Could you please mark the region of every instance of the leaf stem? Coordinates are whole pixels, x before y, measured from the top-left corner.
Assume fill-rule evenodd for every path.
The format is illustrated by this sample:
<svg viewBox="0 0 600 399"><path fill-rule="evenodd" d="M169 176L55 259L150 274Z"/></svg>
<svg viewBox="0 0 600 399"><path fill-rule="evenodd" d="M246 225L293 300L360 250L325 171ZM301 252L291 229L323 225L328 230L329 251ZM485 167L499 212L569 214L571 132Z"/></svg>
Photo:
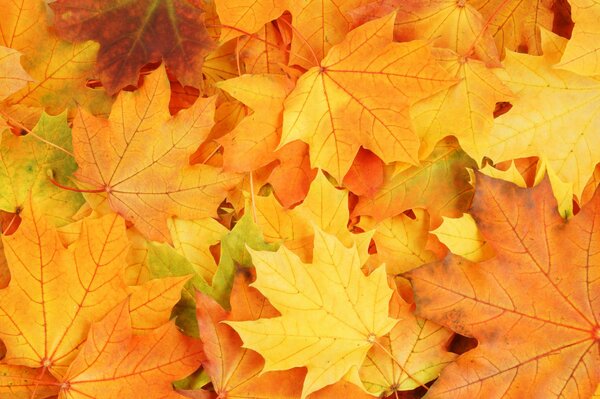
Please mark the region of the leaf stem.
<svg viewBox="0 0 600 399"><path fill-rule="evenodd" d="M56 149L61 151L66 154L74 158L75 158L75 154L70 151L57 145L57 144L53 143L38 135L24 125L5 113L4 111L0 111L0 115L6 119L10 124L24 131L29 135Z"/></svg>
<svg viewBox="0 0 600 399"><path fill-rule="evenodd" d="M65 186L60 183L53 178L53 177L49 176L49 179L52 184L62 189L75 192L84 193L99 193L106 192L106 188L94 189L82 189Z"/></svg>
<svg viewBox="0 0 600 399"><path fill-rule="evenodd" d="M222 146L221 144L218 144L214 150L212 151L211 152L201 163L204 164L209 160L219 151Z"/></svg>
<svg viewBox="0 0 600 399"><path fill-rule="evenodd" d="M257 218L255 202L254 184L253 179L253 173L254 172L250 171L250 182L251 200L253 219L254 223L257 223Z"/></svg>

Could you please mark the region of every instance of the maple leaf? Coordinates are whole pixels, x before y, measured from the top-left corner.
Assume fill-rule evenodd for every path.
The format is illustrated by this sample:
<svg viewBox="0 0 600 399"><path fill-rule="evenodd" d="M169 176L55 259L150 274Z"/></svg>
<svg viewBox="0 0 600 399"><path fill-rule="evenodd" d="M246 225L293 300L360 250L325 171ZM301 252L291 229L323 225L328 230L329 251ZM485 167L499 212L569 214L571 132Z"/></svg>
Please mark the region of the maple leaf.
<svg viewBox="0 0 600 399"><path fill-rule="evenodd" d="M15 234L3 238L4 249L11 273L11 280L7 288L0 291L1 300L0 309L0 336L7 347L6 362L35 368L42 367L49 369L54 375L60 375L76 355L78 347L84 340L91 322L104 315L125 296L125 288L120 273L125 262L127 243L123 222L115 215L108 215L100 219L83 221L80 236L68 249L63 248L55 229L49 226L46 220L38 214L32 214L31 208L26 208L22 215L23 221ZM70 272L74 266L76 273Z"/></svg>
<svg viewBox="0 0 600 399"><path fill-rule="evenodd" d="M196 317L196 291L200 292L213 298L221 307L226 309L230 308L230 296L235 274L242 268L251 267L252 263L247 248L252 248L258 250L274 250L275 248L272 244L266 243L260 230L252 220L249 215L245 215L239 220L231 231L223 235L220 241L221 247L219 258L219 264L211 280L203 278L203 272L194 261L196 257L181 256L181 247L178 254L170 245L154 243L149 245L149 259L148 266L153 277L162 279L172 276L192 276L191 280L186 284L179 301L174 312L177 316L177 323L188 335L198 337L198 329ZM184 254L191 254L188 249ZM199 231L195 227L193 231Z"/></svg>
<svg viewBox="0 0 600 399"><path fill-rule="evenodd" d="M600 191L568 224L556 211L556 204L547 180L532 189L519 188L512 184L478 174L475 199L471 212L483 236L496 253L495 258L476 264L452 255L444 261L424 266L407 274L413 283L418 314L480 341L477 348L466 353L445 369L427 395L433 398L442 397L470 398L476 395L488 398L513 397L591 397L600 379L598 305L598 289L596 281L598 231L595 227L600 216Z"/></svg>
<svg viewBox="0 0 600 399"><path fill-rule="evenodd" d="M291 45L290 58L290 63L309 68L322 60L329 49L342 41L350 29L351 21L349 11L366 3L366 0L319 0L304 2L300 2L292 0L277 0L271 1L257 0L216 0L216 9L220 19L225 28L221 36L221 41L228 41L241 35L245 32L249 34L257 32L268 22L277 18L287 9L292 15L292 24L294 33Z"/></svg>
<svg viewBox="0 0 600 399"><path fill-rule="evenodd" d="M397 292L392 296L390 315L399 321L390 332L389 335L379 338L380 345L373 346L359 372L360 377L370 393L380 395L391 395L399 391L406 391L419 387L436 378L444 367L455 359L456 355L447 351L446 347L452 335L452 332L430 321L415 316L411 310L411 306L401 299Z"/></svg>
<svg viewBox="0 0 600 399"><path fill-rule="evenodd" d="M497 65L499 56L493 38L487 29L484 19L476 9L466 1L446 0L386 0L369 3L350 12L356 25L361 24L368 20L385 15L395 10L397 15L395 23L394 38L398 41L407 41L419 39L431 40L435 47L439 47L451 49L462 57L473 57L482 60L491 65Z"/></svg>
<svg viewBox="0 0 600 399"><path fill-rule="evenodd" d="M127 300L109 313L104 319L91 327L88 337L79 354L73 361L61 383L60 398L69 399L100 397L108 399L128 397L175 398L181 397L172 389L171 382L184 377L196 369L203 356L203 352L198 342L181 334L172 322L155 329L151 333L139 336L134 335L128 310L129 305Z"/></svg>
<svg viewBox="0 0 600 399"><path fill-rule="evenodd" d="M131 320L131 325L133 333L138 335L146 333L160 327L170 319L172 308L180 299L182 288L191 277L190 275L179 277L168 277L150 280L140 286L128 287L129 294L129 312Z"/></svg>
<svg viewBox="0 0 600 399"><path fill-rule="evenodd" d="M177 252L181 254L193 265L196 272L206 281L210 283L217 269L217 265L213 256L210 250L211 246L221 243L223 239L229 231L222 225L212 218L207 218L196 220L184 220L175 218L168 221L170 234L173 240L173 245Z"/></svg>
<svg viewBox="0 0 600 399"><path fill-rule="evenodd" d="M555 0L470 0L471 5L479 11L488 22L492 29L491 33L494 37L498 48L502 52L506 49L513 51L523 50L529 53L538 55L543 53L541 41L540 27L551 30L554 17L552 10Z"/></svg>
<svg viewBox="0 0 600 399"><path fill-rule="evenodd" d="M287 5L292 15L294 28L297 32L293 37L290 54L290 63L300 65L306 68L314 66L314 62L322 60L331 48L344 40L350 30L351 22L348 12L353 9L367 2L366 0L321 0L302 2L288 0Z"/></svg>
<svg viewBox="0 0 600 399"><path fill-rule="evenodd" d="M263 318L253 321L227 322L241 337L245 347L257 351L266 359L263 371L280 370L306 366L308 370L302 390L302 398L319 389L336 382L352 369L360 366L377 338L387 334L398 321L388 316L389 302L392 292L387 283L385 268L378 268L366 277L360 269L361 264L356 248L346 248L337 238L315 229L313 265L305 264L293 253L282 246L276 253L251 251L258 278L253 284L283 316L272 318Z"/></svg>
<svg viewBox="0 0 600 399"><path fill-rule="evenodd" d="M83 110L79 110L73 125L73 145L76 159L79 166L76 176L82 182L93 185L96 190L106 192L111 208L133 223L148 239L171 242L166 219L173 216L189 219L213 216L218 205L237 178L208 165L189 165L188 159L213 126L214 98L198 99L194 106L171 117L168 110L169 88L165 71L163 67L148 76L142 88L134 93L122 92L117 98L108 120L90 115Z"/></svg>
<svg viewBox="0 0 600 399"><path fill-rule="evenodd" d="M274 194L284 207L290 207L304 200L309 190L311 184L317 173L316 169L311 168L308 147L305 143L297 140L285 145L278 150L276 155L280 163L273 170L268 177L268 181L273 188Z"/></svg>
<svg viewBox="0 0 600 399"><path fill-rule="evenodd" d="M282 75L263 74L259 75L245 75L222 82L216 86L227 92L237 99L251 108L255 112L245 118L230 132L217 140L224 146L224 169L236 172L245 172L254 170L267 164L275 159L274 151L280 141L283 106L283 101L293 88L293 84L290 79Z"/></svg>
<svg viewBox="0 0 600 399"><path fill-rule="evenodd" d="M199 87L202 80L201 70L204 57L212 48L213 44L204 25L203 12L196 1L177 0L109 1L86 0L86 1L59 0L50 4L55 14L55 26L60 36L72 41L94 40L100 43L97 65L101 80L109 94L113 94L125 86L137 84L139 71L147 63L163 60L169 68L183 84Z"/></svg>
<svg viewBox="0 0 600 399"><path fill-rule="evenodd" d="M210 375L216 393L222 397L233 398L266 397L286 399L292 397L299 397L302 390L302 382L305 372L299 368L288 371L272 371L261 374L264 364L263 358L255 352L242 347L242 341L235 331L222 321L246 321L277 316L280 315L255 288L249 287L245 275L240 273L235 278L231 294L231 312L227 312L223 309L210 297L199 292L197 296L197 315L200 333L206 358L203 362L203 367Z"/></svg>
<svg viewBox="0 0 600 399"><path fill-rule="evenodd" d="M1 79L0 90L0 101L5 99L26 85L32 79L22 67L20 63L21 54L17 51L13 49L0 46L0 75Z"/></svg>
<svg viewBox="0 0 600 399"><path fill-rule="evenodd" d="M376 154L385 162L400 161L418 164L419 139L412 129L408 113L411 104L451 85L456 82L434 60L426 43L418 41L403 43L392 43L392 35L394 14L369 22L350 32L342 42L332 47L319 66L311 68L298 81L296 87L286 99L285 104L281 145L298 139L307 142L310 147L311 164L327 171L340 183L343 179L361 145Z"/></svg>
<svg viewBox="0 0 600 399"><path fill-rule="evenodd" d="M388 275L397 275L422 265L438 259L435 254L428 248L430 219L426 211L419 209L414 209L414 219L404 214L387 218L377 224L373 218L366 216L361 217L358 226L366 231L374 230L373 239L377 248L377 253L372 255L369 260L374 265L385 263Z"/></svg>
<svg viewBox="0 0 600 399"><path fill-rule="evenodd" d="M104 91L86 88L86 81L93 76L92 71L98 47L95 43L89 41L77 44L72 44L59 39L48 25L46 11L46 2L37 0L31 1L17 1L3 0L0 4L3 11L3 17L0 21L0 45L12 48L22 53L21 63L31 78L23 88L10 96L3 101L4 117L8 116L13 121L28 127L34 127L43 110L51 114L59 114L67 107L77 104L88 107L94 112L107 112L107 107L110 103L110 99Z"/></svg>
<svg viewBox="0 0 600 399"><path fill-rule="evenodd" d="M337 189L331 184L322 172L318 172L303 203L290 210L283 209L274 197L255 197L257 223L261 228L267 240L273 242L281 242L304 260L309 260L312 253L312 248L314 225L326 232L334 235L346 245L350 246L355 242L359 250L359 257L364 261L368 257L367 250L371 237L371 233L351 234L347 227L349 218L348 203L348 193Z"/></svg>
<svg viewBox="0 0 600 399"><path fill-rule="evenodd" d="M591 76L600 74L600 64L597 59L599 50L597 45L597 41L600 36L600 31L597 22L600 17L600 3L593 0L570 0L573 21L575 22L575 26L573 30L571 38L567 44L559 66L561 68L569 70L583 75L587 75Z"/></svg>
<svg viewBox="0 0 600 399"><path fill-rule="evenodd" d="M59 391L59 384L57 380L42 369L34 369L22 366L17 366L2 364L0 366L0 394L4 397L15 399L48 398L57 395Z"/></svg>
<svg viewBox="0 0 600 399"><path fill-rule="evenodd" d="M465 213L459 218L448 218L444 217L441 225L431 232L454 254L461 256L473 262L477 262L487 260L493 256L493 250L481 235L474 220L469 213Z"/></svg>
<svg viewBox="0 0 600 399"><path fill-rule="evenodd" d="M220 21L227 28L221 34L220 41L225 42L242 35L246 32L251 33L255 33L268 22L276 19L284 12L285 0L238 0L233 2L229 1L215 1L215 9ZM228 26L238 29L227 29Z"/></svg>
<svg viewBox="0 0 600 399"><path fill-rule="evenodd" d="M432 226L437 227L441 222L441 216L459 216L467 209L472 197L473 189L469 182L469 178L466 168L474 168L475 164L460 148L453 139L446 139L439 143L428 159L424 160L420 167L414 166L396 173L393 166L386 167L384 174L384 183L373 197L360 197L352 215L368 215L379 221L400 214L408 209L417 208L426 208L430 215Z"/></svg>
<svg viewBox="0 0 600 399"><path fill-rule="evenodd" d="M562 181L572 184L574 195L580 197L586 182L592 174L595 166L600 160L598 146L600 139L598 132L594 127L599 123L597 111L600 105L600 80L579 75L552 67L559 60L567 41L544 30L544 56L534 56L508 52L505 61L505 73L501 77L502 81L518 96L511 102L513 107L506 113L497 118L490 134L489 145L484 154L496 162L532 156L537 156L548 164ZM541 97L547 99L543 104L536 100Z"/></svg>
<svg viewBox="0 0 600 399"><path fill-rule="evenodd" d="M51 183L48 174L60 183L65 184L77 166L70 153L71 147L70 129L67 124L66 113L54 117L43 114L30 134L18 137L7 131L0 133L2 137L0 151L0 184L3 188L0 192L0 209L10 212L21 213L33 200L38 211L43 212L46 217L50 217L55 225L63 225L73 220L72 216L83 203L83 199L79 193L62 190Z"/></svg>
<svg viewBox="0 0 600 399"><path fill-rule="evenodd" d="M263 74L284 73L283 65L288 65L289 55L286 49L288 43L284 40L284 36L278 28L285 23L270 22L264 25L258 32L251 36L241 38L237 47L240 60L243 63L245 72L251 74Z"/></svg>
<svg viewBox="0 0 600 399"><path fill-rule="evenodd" d="M458 139L462 149L470 156L479 163L490 144L489 136L494 123L493 115L497 103L514 100L511 90L503 84L496 74L500 69L487 67L484 63L478 60L462 56L450 50L444 49L434 49L433 54L440 63L447 71L458 79L459 83L434 95L416 103L411 110L411 115L417 132L422 139L422 143L419 153L421 158L429 156L439 141L448 135L453 135Z"/></svg>
<svg viewBox="0 0 600 399"><path fill-rule="evenodd" d="M384 163L378 157L368 150L360 149L356 156L352 165L348 172L344 177L343 183L350 191L360 196L372 197L384 182Z"/></svg>
<svg viewBox="0 0 600 399"><path fill-rule="evenodd" d="M205 79L205 83L202 88L202 92L207 95L212 95L216 94L215 84L219 82L238 77L241 73L241 66L239 63L239 56L237 53L236 41L230 41L216 48L206 55L202 68L202 73Z"/></svg>

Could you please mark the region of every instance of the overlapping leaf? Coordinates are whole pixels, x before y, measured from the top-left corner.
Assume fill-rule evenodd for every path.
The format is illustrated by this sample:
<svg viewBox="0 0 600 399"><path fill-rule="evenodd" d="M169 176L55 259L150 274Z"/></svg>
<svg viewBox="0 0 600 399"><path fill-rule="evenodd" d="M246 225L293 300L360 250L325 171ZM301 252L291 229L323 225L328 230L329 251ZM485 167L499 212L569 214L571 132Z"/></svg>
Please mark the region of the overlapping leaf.
<svg viewBox="0 0 600 399"><path fill-rule="evenodd" d="M2 298L0 309L0 335L7 348L5 360L11 364L35 368L42 367L49 369L54 375L61 375L76 355L80 344L84 341L88 329L92 322L102 317L126 295L124 283L120 277L128 245L122 220L117 215L108 215L101 219L84 221L79 238L66 250L62 245L56 231L43 217L27 209L23 214L23 223L15 234L4 238L5 252L11 272L11 280L8 287L0 291Z"/></svg>
<svg viewBox="0 0 600 399"><path fill-rule="evenodd" d="M292 89L294 84L287 78L282 75L263 74L259 75L246 75L225 81L218 86L252 109L253 113L245 118L230 132L218 140L224 146L224 168L230 171L243 172L252 171L274 160L276 155L274 151L280 141L283 105L283 101Z"/></svg>
<svg viewBox="0 0 600 399"><path fill-rule="evenodd" d="M200 87L202 76L200 72L206 53L213 48L213 44L204 25L203 12L198 3L182 0L170 0L166 1L150 0L103 1L91 0L82 1L60 0L50 4L56 15L55 22L59 34L66 39L79 42L87 40L94 40L100 43L97 65L101 80L109 93L113 94L125 86L137 84L139 71L146 63L159 61L161 57L183 84Z"/></svg>
<svg viewBox="0 0 600 399"><path fill-rule="evenodd" d="M356 248L347 248L333 236L316 229L312 265L305 264L293 253L282 246L276 253L252 251L253 262L257 270L257 279L254 285L283 316L272 318L263 318L253 321L227 322L240 334L245 347L258 351L265 359L264 371L281 370L304 366L308 369L302 392L302 398L325 386L335 383L354 368L358 368L377 338L387 334L398 321L388 316L388 307L392 292L388 285L384 268L378 268L367 277L360 270L361 263Z"/></svg>
<svg viewBox="0 0 600 399"><path fill-rule="evenodd" d="M596 394L600 371L597 275L600 209L598 142L598 0L164 0L0 1L0 141L0 339L0 397L29 399L102 398L306 398L310 399L394 397L473 398L589 398Z"/></svg>
<svg viewBox="0 0 600 399"><path fill-rule="evenodd" d="M81 182L107 194L110 206L134 224L149 240L170 241L166 218L177 216L187 219L213 216L219 203L236 180L235 176L224 173L217 168L204 165L189 166L188 158L208 134L213 124L214 98L200 99L191 108L171 117L168 110L168 100L169 86L163 67L146 78L143 88L133 93L121 93L114 104L109 119L98 118L80 109L74 122L73 135L75 155L79 168L76 175Z"/></svg>
<svg viewBox="0 0 600 399"><path fill-rule="evenodd" d="M68 184L69 179L76 168L76 164L70 152L71 148L71 138L65 113L55 117L43 114L31 134L18 137L5 130L2 136L0 151L0 185L2 189L0 193L0 209L9 212L20 212L34 202L38 211L51 218L54 224L61 225L68 223L84 201L80 194L63 190L51 183L51 178L63 184Z"/></svg>
<svg viewBox="0 0 600 399"><path fill-rule="evenodd" d="M22 67L20 63L21 54L17 51L13 49L5 47L0 47L0 74L1 78L0 91L0 100L3 100L26 85L32 79Z"/></svg>
<svg viewBox="0 0 600 399"><path fill-rule="evenodd" d="M52 114L57 114L76 104L87 107L95 112L106 112L110 104L110 100L102 90L92 90L86 86L86 80L93 78L94 61L98 48L96 44L88 41L77 44L73 44L60 40L48 25L48 18L46 14L46 2L37 0L29 1L17 1L3 0L0 5L3 11L3 17L0 21L0 45L9 47L22 53L21 63L31 78L24 87L4 100L2 107L6 112L3 117L9 116L12 123L23 124L30 128L36 124L43 110Z"/></svg>
<svg viewBox="0 0 600 399"><path fill-rule="evenodd" d="M341 42L350 29L351 23L349 12L353 9L367 3L367 0L320 0L301 2L291 0L259 1L237 0L217 0L216 4L219 17L224 26L222 30L221 40L226 41L246 33L251 34L257 32L268 22L277 18L286 10L292 14L292 21L294 34L291 46L290 63L309 68L322 60L332 46Z"/></svg>
<svg viewBox="0 0 600 399"><path fill-rule="evenodd" d="M369 392L379 395L393 395L400 391L406 391L419 387L436 378L444 367L455 359L456 355L447 351L447 346L452 335L451 331L432 322L416 317L411 311L410 306L401 299L396 292L391 302L391 315L399 321L386 337L380 338L380 344L373 347L367 355L367 359L360 370L360 377Z"/></svg>
<svg viewBox="0 0 600 399"><path fill-rule="evenodd" d="M327 171L341 182L361 145L370 150L386 162L401 161L416 164L418 160L419 139L411 127L408 111L411 104L451 85L456 82L434 60L426 43L417 41L402 43L392 43L393 14L383 18L369 22L350 32L342 42L331 49L318 67L311 68L298 80L295 90L286 98L281 143L285 144L298 139L307 142L310 147L311 164Z"/></svg>
<svg viewBox="0 0 600 399"><path fill-rule="evenodd" d="M206 358L203 362L204 367L210 375L216 394L230 398L268 397L274 399L278 398L282 399L299 396L302 389L302 381L305 373L300 368L288 371L273 371L260 375L264 365L263 357L248 349L242 348L242 341L231 327L223 323L223 321L247 321L277 316L279 314L257 290L248 286L243 274L237 274L231 294L231 302L232 311L229 313L224 310L211 298L203 294L198 294L197 302L198 306L197 315L200 326L200 336L203 341L203 345Z"/></svg>
<svg viewBox="0 0 600 399"><path fill-rule="evenodd" d="M171 383L193 372L203 356L202 348L192 339L181 334L172 323L167 323L148 334L140 336L133 335L127 300L112 311L100 322L92 326L86 342L78 356L70 366L61 385L60 398L71 399L98 397L113 399L136 396L174 399L180 397L173 389Z"/></svg>
<svg viewBox="0 0 600 399"><path fill-rule="evenodd" d="M447 139L440 142L429 158L423 161L421 166L410 167L394 174L394 167L387 167L385 171L384 183L373 197L361 197L354 210L354 215L368 215L379 221L399 214L411 208L425 208L429 212L434 226L440 225L442 216L460 216L469 206L472 196L473 189L469 182L469 176L466 168L474 167L474 162L460 148L453 140Z"/></svg>
<svg viewBox="0 0 600 399"><path fill-rule="evenodd" d="M483 16L493 28L491 32L501 53L506 49L513 51L523 50L528 53L538 55L543 52L540 33L540 27L551 30L553 21L552 7L556 0L474 0L470 2Z"/></svg>
<svg viewBox="0 0 600 399"><path fill-rule="evenodd" d="M600 80L582 76L552 67L561 57L566 41L548 32L544 37L544 56L534 56L509 52L505 61L506 74L501 77L503 81L518 97L512 101L512 109L497 119L490 134L490 145L484 154L496 162L532 156L537 156L546 161L563 181L572 184L574 194L579 197L596 164L600 161L600 151L597 147L600 140L596 126L599 122L598 111L600 104ZM537 101L544 97L544 102Z"/></svg>
<svg viewBox="0 0 600 399"><path fill-rule="evenodd" d="M563 397L584 398L592 395L600 378L600 356L597 343L599 335L597 270L598 222L600 215L600 194L596 193L593 199L568 223L558 214L548 181L532 189L526 189L478 174L475 201L471 211L483 236L495 251L496 257L476 265L456 256L449 256L446 260L420 268L408 274L414 285L418 314L438 322L464 335L472 336L479 341L478 348L468 352L446 368L427 395L433 398L469 398L480 395L489 398L518 397Z"/></svg>

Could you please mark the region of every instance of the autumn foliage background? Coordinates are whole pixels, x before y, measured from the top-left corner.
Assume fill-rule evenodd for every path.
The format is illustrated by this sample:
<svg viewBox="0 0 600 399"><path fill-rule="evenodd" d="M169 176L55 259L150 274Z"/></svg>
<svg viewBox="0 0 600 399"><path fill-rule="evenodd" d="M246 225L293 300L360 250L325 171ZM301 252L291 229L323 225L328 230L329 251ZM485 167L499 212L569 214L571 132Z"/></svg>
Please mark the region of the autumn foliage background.
<svg viewBox="0 0 600 399"><path fill-rule="evenodd" d="M591 398L600 394L600 203L600 47L600 3L596 0L111 0L0 0L0 341L0 398L202 398L311 398Z"/></svg>

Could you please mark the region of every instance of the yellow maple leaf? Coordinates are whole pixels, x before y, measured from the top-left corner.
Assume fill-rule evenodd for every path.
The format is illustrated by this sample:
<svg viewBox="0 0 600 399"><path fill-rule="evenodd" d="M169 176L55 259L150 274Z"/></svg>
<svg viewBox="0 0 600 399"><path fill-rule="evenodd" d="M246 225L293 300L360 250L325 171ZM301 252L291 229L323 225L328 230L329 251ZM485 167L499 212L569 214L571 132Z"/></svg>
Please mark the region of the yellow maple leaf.
<svg viewBox="0 0 600 399"><path fill-rule="evenodd" d="M350 29L351 23L349 11L369 2L371 0L315 0L307 1L285 0L216 0L216 10L223 25L221 41L227 41L244 34L249 34L257 32L268 22L277 18L287 9L292 15L293 35L290 54L290 64L297 64L305 68L309 68L319 62L332 46L341 42Z"/></svg>
<svg viewBox="0 0 600 399"><path fill-rule="evenodd" d="M210 250L211 246L218 244L229 231L229 230L212 218L206 218L195 220L184 220L176 218L168 220L169 230L172 236L174 248L189 261L197 273L209 283L212 281L213 276L217 269L217 264Z"/></svg>
<svg viewBox="0 0 600 399"><path fill-rule="evenodd" d="M404 41L418 39L425 39L433 41L434 46L440 48L447 48L457 53L462 57L469 57L473 55L491 65L497 64L499 55L493 38L487 28L486 21L478 11L472 5L465 1L449 0L387 0L398 8L397 17L395 27L395 40ZM376 2L372 7L377 7Z"/></svg>
<svg viewBox="0 0 600 399"><path fill-rule="evenodd" d="M435 146L440 140L448 135L453 135L458 139L461 146L466 153L479 163L488 145L488 137L493 125L493 113L498 102L509 101L513 98L512 93L496 75L497 68L490 68L480 61L472 58L467 58L447 49L434 49L433 54L440 63L447 71L458 79L459 83L444 90L415 104L412 109L411 115L415 124L415 128L422 140L422 145L419 151L419 155L422 160L431 154Z"/></svg>
<svg viewBox="0 0 600 399"><path fill-rule="evenodd" d="M368 255L367 250L372 233L352 234L347 227L349 218L348 201L348 191L336 189L320 170L312 183L306 198L303 203L291 210L283 208L273 196L265 197L256 197L255 202L257 213L257 223L261 228L267 240L273 242L281 242L289 249L293 251L304 260L309 260L312 253L313 231L313 225L330 234L334 235L345 245L350 246L355 242L359 250L359 257L364 261Z"/></svg>
<svg viewBox="0 0 600 399"><path fill-rule="evenodd" d="M263 371L287 369L306 366L308 371L304 382L302 398L321 388L339 381L345 374L361 365L377 338L387 334L398 321L388 316L389 304L393 291L388 286L385 268L380 267L367 276L362 273L360 260L356 248L347 248L335 237L315 229L313 264L305 264L294 254L283 246L276 252L250 251L257 271L257 279L253 284L283 316L279 317L240 322L228 322L240 335L246 347L258 352L266 359Z"/></svg>
<svg viewBox="0 0 600 399"><path fill-rule="evenodd" d="M432 251L427 248L430 219L428 213L422 209L414 209L415 219L403 214L387 218L378 223L373 218L366 216L361 216L358 226L365 230L374 230L373 239L376 243L377 253L370 256L370 260L376 264L385 263L389 275L397 275L437 259Z"/></svg>
<svg viewBox="0 0 600 399"><path fill-rule="evenodd" d="M399 294L395 291L390 306L390 314L399 321L389 334L379 339L380 344L373 347L369 352L366 360L359 372L362 382L369 392L380 396L389 396L393 397L396 392L414 389L438 377L441 370L449 363L455 359L457 355L448 351L447 345L452 336L451 331L431 321L415 316L410 305L400 298Z"/></svg>
<svg viewBox="0 0 600 399"><path fill-rule="evenodd" d="M563 55L559 67L584 75L600 75L600 63L598 59L600 52L598 45L598 40L600 40L600 2L593 0L569 0L569 4L571 5L572 17L575 24L571 37Z"/></svg>
<svg viewBox="0 0 600 399"><path fill-rule="evenodd" d="M580 197L587 181L592 175L595 166L600 160L600 131L596 128L600 122L600 80L575 74L569 71L557 69L553 66L560 59L567 40L543 30L544 56L534 56L508 52L505 62L506 73L501 74L502 81L518 96L512 102L513 107L509 111L496 119L489 138L490 144L484 154L495 162L537 156L553 170L562 182L572 184L573 194Z"/></svg>
<svg viewBox="0 0 600 399"><path fill-rule="evenodd" d="M446 245L453 254L459 255L473 262L478 262L486 260L490 258L494 255L493 249L486 242L478 229L475 221L470 214L466 213L458 218L452 218L444 217L441 225L436 229L432 231L442 243Z"/></svg>
<svg viewBox="0 0 600 399"><path fill-rule="evenodd" d="M326 170L340 183L350 167L361 145L373 152L385 162L400 161L418 164L419 138L412 129L409 114L409 105L457 82L433 59L427 43L420 41L397 43L392 42L394 14L369 22L350 32L342 42L332 47L319 66L309 69L299 80L285 102L282 137L280 146L295 140L302 140L310 145L311 165Z"/></svg>
<svg viewBox="0 0 600 399"><path fill-rule="evenodd" d="M554 0L469 0L469 3L481 13L491 27L491 32L495 39L500 52L504 52L504 48L514 51L523 50L532 54L539 54L543 53L540 34L540 27L552 29L553 16L552 7Z"/></svg>

